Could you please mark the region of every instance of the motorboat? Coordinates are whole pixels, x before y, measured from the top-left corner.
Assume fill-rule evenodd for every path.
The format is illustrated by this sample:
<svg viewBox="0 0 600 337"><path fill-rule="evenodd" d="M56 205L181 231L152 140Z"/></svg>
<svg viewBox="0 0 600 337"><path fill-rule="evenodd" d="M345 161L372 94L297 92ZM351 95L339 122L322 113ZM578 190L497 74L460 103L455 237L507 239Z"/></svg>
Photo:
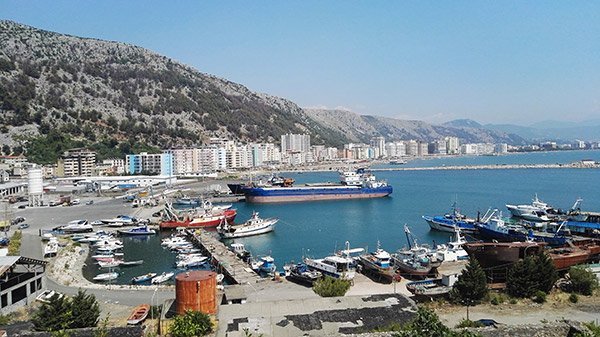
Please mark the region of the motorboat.
<svg viewBox="0 0 600 337"><path fill-rule="evenodd" d="M389 283L393 282L396 275L395 271L391 265L391 255L386 251L381 248L378 241L376 250L359 256L358 262L361 267L361 271L366 274L370 274L382 281Z"/></svg>
<svg viewBox="0 0 600 337"><path fill-rule="evenodd" d="M127 323L129 325L135 325L139 324L145 320L150 310L150 305L148 304L141 304L134 308L131 314L128 318Z"/></svg>
<svg viewBox="0 0 600 337"><path fill-rule="evenodd" d="M156 276L151 279L151 283L154 284L158 284L163 283L171 279L174 275L174 273L172 272L164 272L160 275Z"/></svg>
<svg viewBox="0 0 600 337"><path fill-rule="evenodd" d="M117 217L109 219L104 219L100 220L104 225L117 224L127 225L131 225L137 222L137 219L129 216L123 215L118 215Z"/></svg>
<svg viewBox="0 0 600 337"><path fill-rule="evenodd" d="M223 220L221 224L216 228L221 237L229 239L249 236L261 234L270 232L274 230L274 225L278 222L278 218L268 218L266 219L260 218L258 212L253 212L253 213L250 219L243 223L238 225L229 224L228 222Z"/></svg>
<svg viewBox="0 0 600 337"><path fill-rule="evenodd" d="M135 284L141 283L149 281L157 275L157 273L151 273L153 272L134 277L131 280L132 283Z"/></svg>
<svg viewBox="0 0 600 337"><path fill-rule="evenodd" d="M274 262L274 258L271 256L262 256L264 257L260 257L258 264L257 263L259 271L268 275L272 275L274 274L276 270L276 266Z"/></svg>
<svg viewBox="0 0 600 337"><path fill-rule="evenodd" d="M320 259L316 259L305 257L303 261L311 270L315 270L320 272L324 275L330 276L336 278L351 280L354 278L356 271L356 265L355 261L350 254L356 252L363 252L362 248L352 250L348 247L350 242L346 241L346 249L333 255Z"/></svg>
<svg viewBox="0 0 600 337"><path fill-rule="evenodd" d="M529 221L540 222L546 222L552 220L549 218L554 217L561 212L553 208L546 203L542 201L538 198L536 193L531 204L527 205L515 205L507 204L506 206L514 218L515 217L522 218Z"/></svg>
<svg viewBox="0 0 600 337"><path fill-rule="evenodd" d="M144 260L134 260L130 261L120 261L122 262L118 265L121 267L125 267L134 266L140 265L144 263Z"/></svg>
<svg viewBox="0 0 600 337"><path fill-rule="evenodd" d="M190 268L197 267L203 265L208 262L208 257L199 255L197 256L192 256L187 258L181 259L180 260L176 262L176 267L179 268Z"/></svg>
<svg viewBox="0 0 600 337"><path fill-rule="evenodd" d="M105 273L99 274L92 279L95 281L109 281L117 279L119 275L119 273L115 272L107 272L109 273Z"/></svg>
<svg viewBox="0 0 600 337"><path fill-rule="evenodd" d="M94 227L90 224L89 224L87 220L72 220L74 221L70 221L67 225L60 227L60 231L61 230L65 233L77 233L92 232Z"/></svg>
<svg viewBox="0 0 600 337"><path fill-rule="evenodd" d="M58 240L55 238L53 238L48 241L44 247L44 257L51 257L56 256L58 252L59 246Z"/></svg>
<svg viewBox="0 0 600 337"><path fill-rule="evenodd" d="M98 261L99 266L102 268L114 268L120 266L120 264L123 262L120 260L111 259L113 260L103 261Z"/></svg>
<svg viewBox="0 0 600 337"><path fill-rule="evenodd" d="M132 235L130 236L137 235L153 235L157 233L154 229L150 229L147 225L143 225L125 230L118 230L118 233L124 235Z"/></svg>
<svg viewBox="0 0 600 337"><path fill-rule="evenodd" d="M61 293L54 290L44 290L43 292L39 294L36 298L37 301L44 303L50 303L52 299L56 296L56 298L61 298L65 295Z"/></svg>

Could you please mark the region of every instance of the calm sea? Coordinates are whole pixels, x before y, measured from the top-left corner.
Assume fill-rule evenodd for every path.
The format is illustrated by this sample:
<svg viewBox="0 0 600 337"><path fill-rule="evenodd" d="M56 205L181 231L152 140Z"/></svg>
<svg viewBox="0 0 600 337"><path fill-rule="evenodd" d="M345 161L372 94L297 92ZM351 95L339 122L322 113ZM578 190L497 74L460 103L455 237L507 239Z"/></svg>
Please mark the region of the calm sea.
<svg viewBox="0 0 600 337"><path fill-rule="evenodd" d="M507 169L505 170L409 171L377 172L378 178L387 180L395 189L391 197L365 200L347 200L303 203L273 204L255 204L237 203L233 205L239 211L235 222L242 222L248 219L255 210L263 217L276 217L280 220L274 232L257 236L234 240L243 243L255 255L273 255L279 268L289 261L299 262L303 256L322 257L342 248L347 240L352 247L375 249L378 241L385 250L394 251L408 244L402 227L407 224L420 243L442 242L449 240L450 234L431 231L421 216L443 214L449 211L452 204L456 201L461 211L475 218L478 212L484 213L489 208L497 208L509 215L505 207L506 203L517 204L529 203L536 193L544 201L557 208L569 209L578 197L583 198L582 209L600 211L600 169ZM491 157L455 157L412 161L407 166L422 166L551 163L569 163L584 159L600 160L600 151L570 151L556 152L515 154ZM160 248L158 236L139 243L128 238L125 242L126 260L145 259L145 265L120 270L124 273L118 281L127 283L131 277L151 271L162 272L173 268L174 255ZM297 183L311 182L338 181L337 172L299 173L282 174L296 179ZM92 275L99 272L91 265L85 274Z"/></svg>

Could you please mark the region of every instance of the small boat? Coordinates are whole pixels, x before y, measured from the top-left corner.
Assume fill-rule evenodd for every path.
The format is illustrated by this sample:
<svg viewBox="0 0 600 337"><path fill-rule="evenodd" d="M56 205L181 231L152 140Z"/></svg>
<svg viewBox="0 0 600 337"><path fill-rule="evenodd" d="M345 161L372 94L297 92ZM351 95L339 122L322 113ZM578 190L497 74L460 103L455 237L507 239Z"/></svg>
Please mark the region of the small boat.
<svg viewBox="0 0 600 337"><path fill-rule="evenodd" d="M389 283L393 282L393 281L396 276L396 274L390 263L391 255L386 251L381 248L378 241L376 251L365 254L359 256L358 262L361 267L361 271L366 274L370 274L382 281Z"/></svg>
<svg viewBox="0 0 600 337"><path fill-rule="evenodd" d="M416 281L407 283L406 286L407 290L409 291L418 298L423 298L429 300L434 298L443 297L449 294L452 289L452 285L448 285L448 278L440 278L438 279L432 279Z"/></svg>
<svg viewBox="0 0 600 337"><path fill-rule="evenodd" d="M98 261L99 266L102 268L112 268L120 266L120 265L122 262L123 261L111 259L113 260L103 261Z"/></svg>
<svg viewBox="0 0 600 337"><path fill-rule="evenodd" d="M124 235L132 235L130 236L137 235L152 235L156 234L156 230L151 229L146 225L142 225L144 226L140 226L133 228L125 230L118 230L118 233Z"/></svg>
<svg viewBox="0 0 600 337"><path fill-rule="evenodd" d="M157 273L151 273L153 272L134 277L131 280L132 283L135 284L141 283L149 281L157 275Z"/></svg>
<svg viewBox="0 0 600 337"><path fill-rule="evenodd" d="M260 273L264 273L268 275L274 275L276 268L273 257L269 256L262 256L264 257L260 257L259 261L254 264L253 263L253 268L256 272Z"/></svg>
<svg viewBox="0 0 600 337"><path fill-rule="evenodd" d="M118 215L117 217L110 219L105 219L99 220L105 225L109 225L122 226L125 224L129 225L133 224L137 222L137 219L129 216L123 215Z"/></svg>
<svg viewBox="0 0 600 337"><path fill-rule="evenodd" d="M56 238L51 238L44 247L44 257L52 257L57 255L59 246L58 241Z"/></svg>
<svg viewBox="0 0 600 337"><path fill-rule="evenodd" d="M90 224L89 224L87 220L73 220L66 225L59 228L65 233L75 233L92 232L94 227Z"/></svg>
<svg viewBox="0 0 600 337"><path fill-rule="evenodd" d="M253 212L252 217L243 224L235 225L229 224L228 222L223 220L221 224L217 227L217 231L222 238L228 238L226 239L243 237L261 234L270 232L274 230L274 225L278 222L278 218L270 218L264 219L260 218L258 212Z"/></svg>
<svg viewBox="0 0 600 337"><path fill-rule="evenodd" d="M144 260L136 260L132 261L122 261L120 262L120 266L123 267L134 266L143 264Z"/></svg>
<svg viewBox="0 0 600 337"><path fill-rule="evenodd" d="M128 326L129 325L136 325L140 323L145 320L150 310L150 305L148 304L141 304L136 307L132 312L127 321Z"/></svg>
<svg viewBox="0 0 600 337"><path fill-rule="evenodd" d="M158 284L166 282L174 276L174 273L172 272L164 272L160 275L156 276L151 279L151 283L154 284Z"/></svg>
<svg viewBox="0 0 600 337"><path fill-rule="evenodd" d="M284 267L284 270L289 269L289 273L285 276L291 280L299 283L304 284L311 286L313 285L315 281L319 280L323 276L321 272L314 270L310 270L306 264L302 263L299 263L294 265Z"/></svg>
<svg viewBox="0 0 600 337"><path fill-rule="evenodd" d="M192 256L188 258L179 259L181 260L177 262L176 263L176 267L179 268L190 268L197 267L203 265L207 263L208 257L199 255L201 256Z"/></svg>
<svg viewBox="0 0 600 337"><path fill-rule="evenodd" d="M418 277L425 277L433 273L437 267L441 266L441 261L437 257L434 251L425 245L419 245L416 239L410 231L407 225L405 225L404 229L409 247L406 249L398 250L392 257L394 268L398 270L403 275Z"/></svg>
<svg viewBox="0 0 600 337"><path fill-rule="evenodd" d="M119 273L115 272L108 272L110 273L105 273L99 274L92 279L95 281L109 281L117 279L119 275Z"/></svg>
<svg viewBox="0 0 600 337"><path fill-rule="evenodd" d="M53 297L58 296L56 297L61 298L65 295L63 294L53 290L44 290L43 292L39 294L36 298L37 301L44 303L50 303Z"/></svg>

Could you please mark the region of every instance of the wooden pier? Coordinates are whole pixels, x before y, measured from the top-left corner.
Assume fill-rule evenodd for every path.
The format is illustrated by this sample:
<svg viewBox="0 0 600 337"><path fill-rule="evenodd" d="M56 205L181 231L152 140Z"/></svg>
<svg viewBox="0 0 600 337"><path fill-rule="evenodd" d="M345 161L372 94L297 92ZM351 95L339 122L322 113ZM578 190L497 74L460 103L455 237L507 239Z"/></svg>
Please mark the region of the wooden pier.
<svg viewBox="0 0 600 337"><path fill-rule="evenodd" d="M216 268L217 272L224 274L228 281L233 284L246 284L255 283L263 279L245 263L237 257L235 253L227 248L215 235L204 230L199 229L197 230L187 230L186 233L195 246L201 249L202 253L209 257L212 265Z"/></svg>

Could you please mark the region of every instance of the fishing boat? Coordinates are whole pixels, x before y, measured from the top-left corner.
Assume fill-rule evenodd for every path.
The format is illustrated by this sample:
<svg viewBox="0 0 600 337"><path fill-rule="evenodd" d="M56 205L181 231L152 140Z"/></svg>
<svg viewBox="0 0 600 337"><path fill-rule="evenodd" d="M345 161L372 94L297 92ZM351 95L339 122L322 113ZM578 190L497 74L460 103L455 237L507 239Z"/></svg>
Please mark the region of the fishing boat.
<svg viewBox="0 0 600 337"><path fill-rule="evenodd" d="M366 274L370 274L382 281L389 283L393 281L396 276L396 274L391 264L391 255L386 251L381 248L379 242L377 242L377 249L374 251L367 254L359 255L358 262L361 267L361 271Z"/></svg>
<svg viewBox="0 0 600 337"><path fill-rule="evenodd" d="M571 233L580 235L584 236L600 238L600 212L589 212L581 211L580 206L582 199L577 199L567 217L566 226Z"/></svg>
<svg viewBox="0 0 600 337"><path fill-rule="evenodd" d="M359 169L355 171L345 171L340 173L340 183L336 184L327 183L315 184L307 184L303 186L283 185L284 186L277 185L259 186L256 184L252 184L241 189L245 197L246 202L259 203L293 202L327 200L355 199L385 197L389 195L393 192L393 188L384 181L377 181L374 176L363 169Z"/></svg>
<svg viewBox="0 0 600 337"><path fill-rule="evenodd" d="M528 256L539 254L544 251L547 244L543 242L524 241L526 242L470 242L463 244L463 247L469 255L471 259L477 260L482 267L485 268L503 266L508 266Z"/></svg>
<svg viewBox="0 0 600 337"><path fill-rule="evenodd" d="M289 279L298 283L305 284L311 286L318 280L323 276L321 272L315 270L311 270L306 264L302 263L297 263L299 264L290 265L283 268L286 272L286 277Z"/></svg>
<svg viewBox="0 0 600 337"><path fill-rule="evenodd" d="M274 262L274 258L271 256L261 256L258 261L252 265L252 267L255 271L259 273L263 273L269 275L274 275L274 274L276 270L276 266Z"/></svg>
<svg viewBox="0 0 600 337"><path fill-rule="evenodd" d="M230 224L223 220L221 224L217 227L217 231L222 238L227 238L227 239L243 237L262 234L270 232L274 230L274 225L278 222L278 218L270 218L264 219L260 218L258 212L253 212L251 218L242 224L236 225Z"/></svg>
<svg viewBox="0 0 600 337"><path fill-rule="evenodd" d="M549 233L537 231L533 231L532 229L527 229L521 225L505 223L500 212L496 209L489 209L482 218L482 221L476 224L479 231L479 235L488 240L495 240L503 242L524 241L531 240L541 242L545 242L552 246L563 246L567 243L567 239L559 228L556 233Z"/></svg>
<svg viewBox="0 0 600 337"><path fill-rule="evenodd" d="M555 209L539 199L537 193L536 193L530 205L513 205L507 204L506 206L508 210L509 210L513 217L517 217L522 218L529 221L540 222L545 222L550 221L550 217L553 217L561 212Z"/></svg>
<svg viewBox="0 0 600 337"><path fill-rule="evenodd" d="M458 227L463 233L468 233L472 234L477 232L477 228L475 226L477 219L468 218L464 215L460 213L456 206L456 202L452 206L451 212L446 214L442 216L431 216L423 215L422 217L429 225L432 230L448 232L454 233L454 227Z"/></svg>
<svg viewBox="0 0 600 337"><path fill-rule="evenodd" d="M134 277L131 279L131 283L136 284L145 282L149 281L157 275L157 273L155 273L151 272L146 274Z"/></svg>
<svg viewBox="0 0 600 337"><path fill-rule="evenodd" d="M394 268L403 275L411 277L425 277L435 272L435 269L440 266L442 261L438 259L436 253L426 245L419 245L416 238L412 234L406 224L404 229L408 244L408 248L398 250L396 253L392 254L392 259Z"/></svg>
<svg viewBox="0 0 600 337"><path fill-rule="evenodd" d="M130 325L135 325L139 324L145 320L150 310L150 305L148 304L141 304L134 308L134 309L131 314L127 320L127 324Z"/></svg>
<svg viewBox="0 0 600 337"><path fill-rule="evenodd" d="M356 269L356 263L350 254L355 253L359 253L365 251L362 248L350 249L350 245L348 241L346 241L346 249L339 252L334 255L319 259L314 259L306 257L302 260L311 270L315 270L320 272L324 275L330 276L336 278L351 280L355 277Z"/></svg>
<svg viewBox="0 0 600 337"><path fill-rule="evenodd" d="M156 276L151 279L151 283L154 284L158 284L166 282L174 276L174 273L172 272L164 272L160 275Z"/></svg>
<svg viewBox="0 0 600 337"><path fill-rule="evenodd" d="M95 281L109 281L117 279L119 275L119 273L115 272L107 272L109 273L104 273L96 275L93 279Z"/></svg>
<svg viewBox="0 0 600 337"><path fill-rule="evenodd" d="M461 235L461 231L459 227L455 227L454 235L454 239L444 244L436 246L436 253L438 259L444 262L453 262L461 260L468 260L468 254L461 245L467 243L466 239Z"/></svg>
<svg viewBox="0 0 600 337"><path fill-rule="evenodd" d="M230 223L234 220L238 212L234 209L227 209L219 211L209 210L204 210L199 213L192 213L182 216L177 215L171 204L167 204L165 208L165 214L168 219L160 223L160 228L163 229L190 228L201 228L205 227L207 228L219 226L223 221Z"/></svg>
<svg viewBox="0 0 600 337"><path fill-rule="evenodd" d="M134 236L140 235L153 235L157 233L154 229L150 229L147 225L143 225L125 230L118 230L118 234Z"/></svg>

